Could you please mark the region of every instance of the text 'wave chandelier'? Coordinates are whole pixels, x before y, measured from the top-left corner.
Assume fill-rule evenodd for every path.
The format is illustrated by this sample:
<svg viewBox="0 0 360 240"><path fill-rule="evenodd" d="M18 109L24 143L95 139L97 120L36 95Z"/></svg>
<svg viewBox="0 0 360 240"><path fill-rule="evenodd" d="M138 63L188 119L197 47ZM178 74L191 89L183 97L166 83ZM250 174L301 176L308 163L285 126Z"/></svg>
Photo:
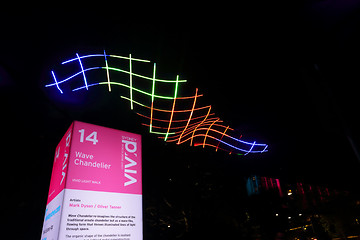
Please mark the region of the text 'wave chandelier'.
<svg viewBox="0 0 360 240"><path fill-rule="evenodd" d="M187 142L192 146L208 146L235 154L244 155L251 153L262 153L267 151L268 144L260 144L255 141L251 142L241 140L242 136L234 137L235 131L228 126L224 125L222 120L216 116L212 111L211 105L201 105L199 100L203 95L198 93L196 88L193 96L179 96L179 87L187 81L179 78L178 74L174 80L166 80L157 78L156 73L156 62L149 67L150 61L141 59L133 58L131 54L127 57L109 54L105 52L101 54L93 54L80 56L77 52L75 57L66 61L62 62L63 67L67 66L71 69L69 74L61 79L58 78L58 73L51 71L54 82L44 87L56 87L61 94L71 85L73 92L87 90L91 87L102 86L111 93L113 87L118 86L126 88L127 96L121 96L121 98L129 101L131 110L133 110L144 119L143 125L148 127L150 133L159 135L160 138L167 142L173 142L180 144ZM144 74L138 74L141 70ZM119 66L125 66L121 69Z"/></svg>

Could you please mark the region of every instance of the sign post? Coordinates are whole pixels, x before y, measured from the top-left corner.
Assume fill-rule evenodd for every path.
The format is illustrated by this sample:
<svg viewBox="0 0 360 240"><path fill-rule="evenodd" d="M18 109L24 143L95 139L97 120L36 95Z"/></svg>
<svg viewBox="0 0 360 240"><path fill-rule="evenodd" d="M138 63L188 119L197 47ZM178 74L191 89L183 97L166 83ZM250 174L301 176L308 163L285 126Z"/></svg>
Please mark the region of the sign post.
<svg viewBox="0 0 360 240"><path fill-rule="evenodd" d="M45 214L41 240L70 240L74 239L93 240L142 240L142 201L141 136L136 134L76 121L70 127L56 148L48 198Z"/></svg>

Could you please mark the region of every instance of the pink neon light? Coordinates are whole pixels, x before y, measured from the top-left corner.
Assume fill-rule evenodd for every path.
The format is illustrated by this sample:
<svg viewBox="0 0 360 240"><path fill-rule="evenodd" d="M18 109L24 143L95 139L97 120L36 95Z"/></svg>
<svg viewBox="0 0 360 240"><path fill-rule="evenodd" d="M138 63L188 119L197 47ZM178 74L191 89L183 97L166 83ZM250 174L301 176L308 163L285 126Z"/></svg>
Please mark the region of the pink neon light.
<svg viewBox="0 0 360 240"><path fill-rule="evenodd" d="M304 195L305 192L304 191L302 183L297 183L298 189L298 190L300 193L300 194Z"/></svg>
<svg viewBox="0 0 360 240"><path fill-rule="evenodd" d="M275 179L276 181L277 186L279 190L279 194L281 198L283 196L282 189L281 188L279 179Z"/></svg>
<svg viewBox="0 0 360 240"><path fill-rule="evenodd" d="M264 177L264 181L266 190L270 189L269 188L268 184L267 179L268 178Z"/></svg>

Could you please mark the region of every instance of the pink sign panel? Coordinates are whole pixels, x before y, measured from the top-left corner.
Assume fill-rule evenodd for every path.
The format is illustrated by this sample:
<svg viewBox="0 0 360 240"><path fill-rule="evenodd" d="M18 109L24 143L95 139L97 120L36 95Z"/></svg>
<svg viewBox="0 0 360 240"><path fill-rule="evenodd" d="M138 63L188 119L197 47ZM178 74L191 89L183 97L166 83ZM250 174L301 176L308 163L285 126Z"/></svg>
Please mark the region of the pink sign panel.
<svg viewBox="0 0 360 240"><path fill-rule="evenodd" d="M80 239L94 240L103 239L117 239L142 240L142 180L141 135L81 122L75 121L67 131L56 148L48 198L45 214L41 240L57 240Z"/></svg>
<svg viewBox="0 0 360 240"><path fill-rule="evenodd" d="M53 200L64 188L65 187L67 167L68 165L70 145L71 142L73 123L61 140L56 149L55 154L53 167L50 184L48 197L47 204Z"/></svg>
<svg viewBox="0 0 360 240"><path fill-rule="evenodd" d="M69 169L65 188L72 189L88 190L109 192L139 194L142 194L141 177L141 137L140 135L90 124L79 122L74 122L73 129L73 134L70 153Z"/></svg>

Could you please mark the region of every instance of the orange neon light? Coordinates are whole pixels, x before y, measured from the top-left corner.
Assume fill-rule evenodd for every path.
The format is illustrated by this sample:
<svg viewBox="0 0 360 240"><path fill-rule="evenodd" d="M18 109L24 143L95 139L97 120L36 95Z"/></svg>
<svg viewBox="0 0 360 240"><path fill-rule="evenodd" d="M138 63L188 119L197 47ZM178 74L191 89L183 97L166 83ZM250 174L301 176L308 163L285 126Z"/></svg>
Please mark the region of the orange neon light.
<svg viewBox="0 0 360 240"><path fill-rule="evenodd" d="M177 81L175 86L175 90L173 104L172 108L171 113L170 119L167 131L165 137L164 141L165 140L166 141L167 140L171 125L174 113L175 106L177 94L178 82L179 76L177 75L176 81Z"/></svg>
<svg viewBox="0 0 360 240"><path fill-rule="evenodd" d="M205 143L205 145L206 146L212 147L215 148L219 148L218 147L214 145L209 143ZM204 143L196 143L195 142L194 147L199 146L203 146L204 144ZM221 148L218 149L225 151L227 151L225 149Z"/></svg>
<svg viewBox="0 0 360 240"><path fill-rule="evenodd" d="M189 140L193 139L197 137L205 137L205 134L199 134L201 133L197 134L196 134L192 136L187 139L186 139L180 143L183 143ZM208 135L209 138L216 140L218 140L217 138L211 135ZM197 145L201 145L204 143L197 143Z"/></svg>
<svg viewBox="0 0 360 240"><path fill-rule="evenodd" d="M199 126L198 125L199 122L195 123L194 122L193 126L189 127L186 132L182 137L185 137L190 134L193 133L193 129L194 129ZM174 135L169 137L168 140L168 142L173 142L178 141L179 138L177 134L181 133L180 132L180 131L176 132L173 132ZM207 130L209 129L207 128L197 128L196 131ZM217 133L222 133L219 131L214 129L210 129L210 131ZM214 124L214 126L216 126L220 127L225 128L225 126L217 124ZM202 126L211 125L208 123L203 123ZM211 122L213 121L209 120L207 120ZM179 144L181 143L183 142L179 142Z"/></svg>
<svg viewBox="0 0 360 240"><path fill-rule="evenodd" d="M194 131L190 131L189 129L189 132L185 134L184 134L182 138L184 138L191 134L195 135L194 134L195 130ZM211 129L208 131L210 131L217 134L220 134L223 133L215 129ZM182 141L178 144L181 144L187 141L192 139L192 137L190 137L185 140ZM207 130L210 128L199 128L195 131ZM174 140L168 140L168 142L172 142L177 141L176 139ZM231 136L229 135L224 135L229 137ZM223 126L219 125L222 127L225 127ZM207 134L210 135L212 134ZM204 135L205 137L205 134Z"/></svg>
<svg viewBox="0 0 360 240"><path fill-rule="evenodd" d="M197 96L198 90L198 88L196 88L195 97L194 95L194 100L190 115L188 119L187 123L185 127L180 135L179 140L178 138L178 143L176 144L179 144L181 140L182 135L183 135L187 128L192 118L193 113L195 108Z"/></svg>
<svg viewBox="0 0 360 240"><path fill-rule="evenodd" d="M202 120L191 124L186 131L185 136L191 133L198 125ZM169 139L173 138L177 138L181 134L182 130L178 131L173 132L173 136L169 136L168 141L172 141ZM217 119L215 118L210 118L207 120L201 125L204 126L209 125L212 121L213 120ZM173 127L170 129L182 129L183 127L179 126L181 127ZM162 127L162 129L167 129L167 127ZM175 141L177 140L172 140ZM220 124L219 126L221 126Z"/></svg>
<svg viewBox="0 0 360 240"><path fill-rule="evenodd" d="M166 119L161 119L153 118L153 121L166 122L168 123L170 121ZM173 118L173 123L187 122L188 120L189 119L175 120ZM191 120L195 120L203 118L207 115L206 114L198 117L191 118L193 119ZM145 118L149 119L151 118L147 116L139 113L135 113L138 115ZM210 113L209 116L211 116L215 115L215 113Z"/></svg>
<svg viewBox="0 0 360 240"><path fill-rule="evenodd" d="M232 148L229 153L230 154L232 154L233 150ZM243 138L242 137L242 135L240 135L239 139ZM236 146L235 145L235 147L236 147Z"/></svg>
<svg viewBox="0 0 360 240"><path fill-rule="evenodd" d="M211 110L211 106L209 106L209 108L208 112L206 116L201 123L196 126L193 132L191 140L190 145L191 146L193 142L193 138L197 128L198 127L202 124L203 124L203 123L207 118L209 115Z"/></svg>
<svg viewBox="0 0 360 240"><path fill-rule="evenodd" d="M207 136L209 132L209 131L214 124L218 121L220 120L218 119L217 119L214 121L213 122L209 127L207 130L207 131L204 137L203 148L205 148L205 144Z"/></svg>
<svg viewBox="0 0 360 240"><path fill-rule="evenodd" d="M223 137L228 129L229 129L229 126L227 126L227 127L224 132L223 132L221 137L220 140L217 145L216 150L217 152L221 139L222 141Z"/></svg>
<svg viewBox="0 0 360 240"><path fill-rule="evenodd" d="M152 108L156 111L163 112L171 113L172 111L172 110L168 110L164 109ZM180 113L191 112L191 110L189 109L185 109L187 110L175 110L172 112L176 113ZM200 107L193 110L196 111L209 108L210 107L211 107L209 104L208 106ZM151 109L151 107L144 105L140 105L146 108Z"/></svg>

